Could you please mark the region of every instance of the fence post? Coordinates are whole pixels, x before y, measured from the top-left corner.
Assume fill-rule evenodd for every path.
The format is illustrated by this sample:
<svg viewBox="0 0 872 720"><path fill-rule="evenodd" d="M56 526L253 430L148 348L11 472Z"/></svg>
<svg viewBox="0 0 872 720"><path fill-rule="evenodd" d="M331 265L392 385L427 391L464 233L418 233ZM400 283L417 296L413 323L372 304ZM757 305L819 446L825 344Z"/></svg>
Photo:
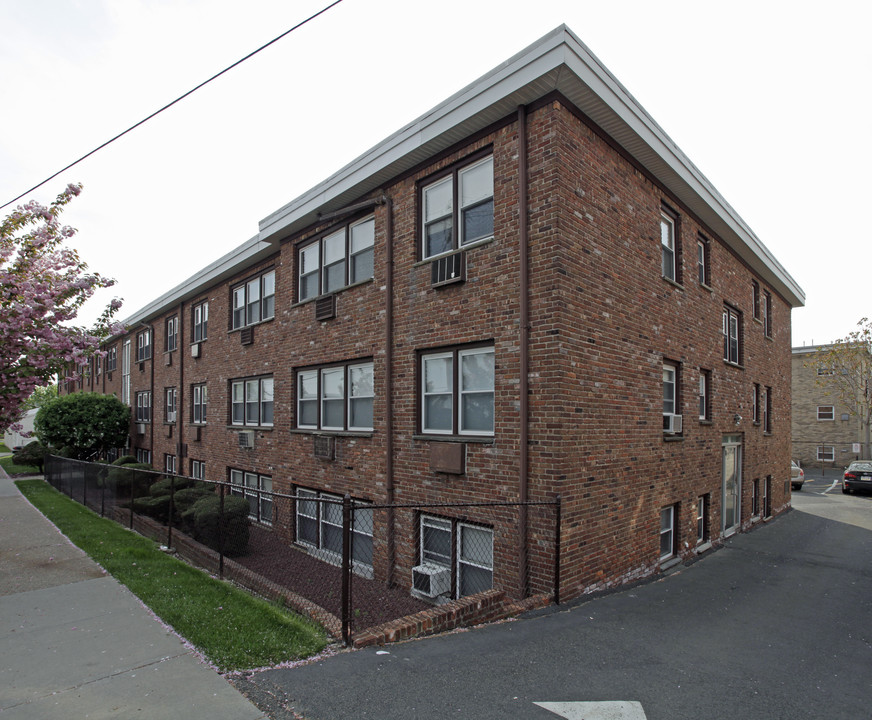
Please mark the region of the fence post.
<svg viewBox="0 0 872 720"><path fill-rule="evenodd" d="M82 470L83 486L83 494L82 505L87 508L88 507L87 500L87 496L88 474L88 466L84 466Z"/></svg>
<svg viewBox="0 0 872 720"><path fill-rule="evenodd" d="M132 530L134 526L134 494L135 490L134 486L136 481L137 471L133 471L130 478L130 502L129 525L130 529Z"/></svg>
<svg viewBox="0 0 872 720"><path fill-rule="evenodd" d="M218 539L219 561L219 578L223 579L224 573L224 534L223 530L224 520L225 494L225 486L223 482L220 485L219 511L218 524Z"/></svg>
<svg viewBox="0 0 872 720"><path fill-rule="evenodd" d="M100 513L100 517L105 517L105 499L106 487L108 483L108 471L101 468L97 474L101 489L101 499L100 504L101 508Z"/></svg>
<svg viewBox="0 0 872 720"><path fill-rule="evenodd" d="M343 499L342 509L343 515L342 560L341 618L342 628L342 638L345 646L350 645L350 569L351 547L351 530L350 526L351 516L351 499L347 493Z"/></svg>
<svg viewBox="0 0 872 720"><path fill-rule="evenodd" d="M556 508L555 527L555 554L554 577L554 603L560 605L560 564L561 542L562 504L560 495L558 494L555 501Z"/></svg>

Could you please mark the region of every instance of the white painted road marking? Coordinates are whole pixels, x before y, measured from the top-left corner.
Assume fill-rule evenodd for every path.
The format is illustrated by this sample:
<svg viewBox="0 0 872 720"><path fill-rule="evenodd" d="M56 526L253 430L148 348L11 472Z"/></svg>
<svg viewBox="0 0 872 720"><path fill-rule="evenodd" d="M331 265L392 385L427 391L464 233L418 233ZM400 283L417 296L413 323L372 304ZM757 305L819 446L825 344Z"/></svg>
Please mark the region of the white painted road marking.
<svg viewBox="0 0 872 720"><path fill-rule="evenodd" d="M603 702L537 702L533 704L569 720L647 720L641 703L633 701L605 701Z"/></svg>
<svg viewBox="0 0 872 720"><path fill-rule="evenodd" d="M835 479L837 480L834 480L831 486L821 493L821 494L825 494L836 488L840 483L840 479Z"/></svg>

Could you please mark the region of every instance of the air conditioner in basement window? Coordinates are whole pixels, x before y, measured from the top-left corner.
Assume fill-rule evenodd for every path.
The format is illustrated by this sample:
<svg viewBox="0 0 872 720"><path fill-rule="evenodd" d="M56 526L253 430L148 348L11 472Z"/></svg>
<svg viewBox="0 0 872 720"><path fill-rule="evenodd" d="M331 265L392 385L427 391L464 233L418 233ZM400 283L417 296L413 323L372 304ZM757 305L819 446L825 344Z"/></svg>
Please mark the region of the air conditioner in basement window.
<svg viewBox="0 0 872 720"><path fill-rule="evenodd" d="M417 566L412 569L413 581L413 589L424 596L432 598L450 591L450 569L442 566L426 564Z"/></svg>
<svg viewBox="0 0 872 720"><path fill-rule="evenodd" d="M675 414L663 414L663 429L665 434L678 434L682 432L682 426L683 416Z"/></svg>
<svg viewBox="0 0 872 720"><path fill-rule="evenodd" d="M238 433L238 447L241 448L246 448L246 449L254 447L254 431L249 430L245 430Z"/></svg>

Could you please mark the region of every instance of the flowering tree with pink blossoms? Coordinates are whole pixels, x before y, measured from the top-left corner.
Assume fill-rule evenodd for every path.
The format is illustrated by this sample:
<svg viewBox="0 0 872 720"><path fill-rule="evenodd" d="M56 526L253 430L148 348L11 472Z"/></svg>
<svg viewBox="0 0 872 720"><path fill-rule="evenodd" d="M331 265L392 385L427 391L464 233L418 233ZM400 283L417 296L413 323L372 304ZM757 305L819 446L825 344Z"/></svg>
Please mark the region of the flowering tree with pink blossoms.
<svg viewBox="0 0 872 720"><path fill-rule="evenodd" d="M76 230L60 224L59 217L65 206L81 192L81 185L70 184L47 208L34 200L19 206L0 222L0 431L15 426L20 416L22 405L36 389L67 375L96 352L102 339L124 329L112 319L122 304L115 298L105 309L93 328L87 329L71 324L82 306L98 288L111 287L116 281L87 271L87 266L73 249L63 246L74 235Z"/></svg>

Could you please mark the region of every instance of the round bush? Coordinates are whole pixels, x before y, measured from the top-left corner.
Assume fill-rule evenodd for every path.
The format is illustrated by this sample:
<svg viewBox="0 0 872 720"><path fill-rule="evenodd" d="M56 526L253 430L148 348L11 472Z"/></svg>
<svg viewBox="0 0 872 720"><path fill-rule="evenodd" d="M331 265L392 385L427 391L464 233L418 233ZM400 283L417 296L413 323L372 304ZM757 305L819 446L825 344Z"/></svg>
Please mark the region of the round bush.
<svg viewBox="0 0 872 720"><path fill-rule="evenodd" d="M246 553L249 536L249 504L244 498L233 495L224 498L224 516L221 525L222 532L219 536L220 497L213 493L197 500L183 516L191 519L195 538L215 550L219 550L219 540L223 535L223 550L226 555L240 555Z"/></svg>

